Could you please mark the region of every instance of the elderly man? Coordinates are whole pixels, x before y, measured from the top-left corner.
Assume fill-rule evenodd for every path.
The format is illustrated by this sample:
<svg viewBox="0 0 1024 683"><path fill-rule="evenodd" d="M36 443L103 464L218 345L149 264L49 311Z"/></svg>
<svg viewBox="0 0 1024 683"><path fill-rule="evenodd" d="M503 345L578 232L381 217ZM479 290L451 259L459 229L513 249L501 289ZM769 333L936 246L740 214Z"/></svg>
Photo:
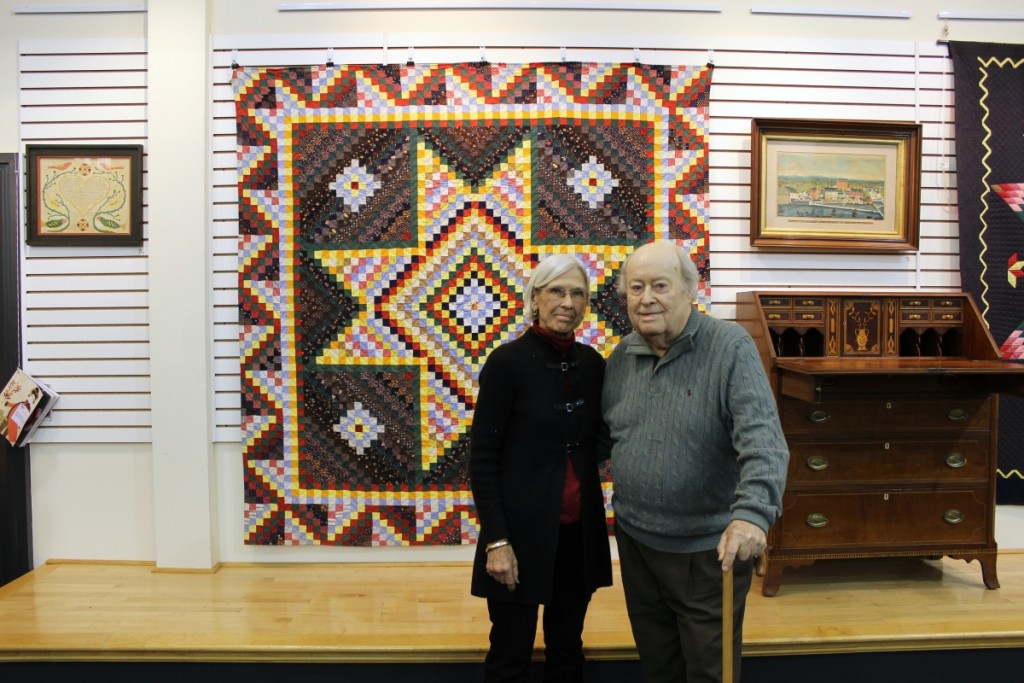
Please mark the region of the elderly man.
<svg viewBox="0 0 1024 683"><path fill-rule="evenodd" d="M609 430L616 533L626 604L646 682L722 681L722 572L734 570L734 673L739 677L743 612L755 558L766 549L766 533L779 514L789 455L772 392L753 340L740 326L698 312L694 306L699 275L687 252L670 242L656 241L639 247L624 263L620 284L635 331L624 338L609 357L603 391L603 414Z"/></svg>

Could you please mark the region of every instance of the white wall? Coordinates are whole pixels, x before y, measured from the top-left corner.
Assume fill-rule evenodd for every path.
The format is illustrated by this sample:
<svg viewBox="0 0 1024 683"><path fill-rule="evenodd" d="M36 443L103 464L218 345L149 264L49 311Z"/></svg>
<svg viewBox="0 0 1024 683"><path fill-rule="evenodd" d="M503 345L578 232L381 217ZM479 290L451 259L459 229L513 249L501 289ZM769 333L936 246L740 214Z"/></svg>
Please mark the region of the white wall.
<svg viewBox="0 0 1024 683"><path fill-rule="evenodd" d="M34 555L37 566L50 558L158 560L160 544L175 544L175 540L157 536L158 520L170 510L165 490L175 505L213 506L215 528L204 531L220 541L205 560L230 562L376 560L444 560L469 557L469 548L416 548L402 549L245 547L242 543L242 470L238 443L211 442L207 485L186 487L163 480L150 443L95 444L41 443L32 446ZM704 47L790 38L822 42L822 54L845 41L908 41L920 43L921 52L936 51L935 40L944 35L944 24L935 17L943 9L962 10L963 3L914 1L905 3L832 1L800 2L800 6L908 9L914 14L909 20L769 16L751 15L750 3L722 2L723 14L659 14L551 11L277 12L277 0L207 0L209 33L228 45L228 36L266 36L266 42L302 44L309 34L352 33L427 36L423 44L476 46L482 33L551 34L551 45L568 44L573 59L592 58L587 49L604 36L648 36L652 44L685 48L687 37L702 36ZM18 40L138 39L168 40L174 28L166 24L147 25L147 15L11 15L12 7L33 4L20 0L1 0L0 5L0 139L0 151L20 150L17 82ZM712 250L715 270L742 272L752 257L742 245L717 256L715 243L741 242L742 214L712 221ZM1024 22L949 21L949 39L1019 43L1024 35ZM1012 510L997 514L997 539L1003 547L1024 547L1024 520ZM742 159L729 172L736 181L718 182L712 204L743 203ZM174 399L187 391L158 387L152 404L164 406L152 421L173 424L188 414L175 412ZM953 259L956 241L941 238L942 197L935 207L934 259ZM970 9L995 12L1020 12L1018 1L976 1ZM148 187L151 205L180 200L173 187ZM183 153L190 171L205 173L206 150ZM953 274L937 266L932 280L956 288ZM209 112L194 103L179 115L207 119ZM936 193L953 192L954 181L935 180ZM943 101L951 99L944 86L931 94ZM723 160L743 156L720 149ZM199 301L196 316L207 316L205 304ZM742 136L726 132L723 145ZM936 148L931 153L937 159L948 151ZM194 358L196 365L204 365L209 358ZM734 273L733 288L743 280ZM952 137L940 131L935 140ZM167 292L151 292L155 300ZM150 89L168 86L150 82ZM816 68L812 54L807 67ZM216 425L206 425L212 435Z"/></svg>
<svg viewBox="0 0 1024 683"><path fill-rule="evenodd" d="M1021 12L1018 0L980 0L966 4L963 0L795 0L788 2L760 2L756 0L715 0L687 3L721 7L721 14L695 13L656 13L597 11L575 12L564 10L535 11L497 10L346 12L276 12L280 0L211 0L213 34L254 34L353 33L371 31L410 32L432 32L468 35L493 32L598 33L643 34L654 36L796 37L821 39L934 40L941 38L943 22L936 17L945 10L1003 13ZM1022 37L1021 22L951 21L949 39L1017 43ZM907 10L912 16L908 19L883 19L751 14L751 7L838 8L860 10Z"/></svg>

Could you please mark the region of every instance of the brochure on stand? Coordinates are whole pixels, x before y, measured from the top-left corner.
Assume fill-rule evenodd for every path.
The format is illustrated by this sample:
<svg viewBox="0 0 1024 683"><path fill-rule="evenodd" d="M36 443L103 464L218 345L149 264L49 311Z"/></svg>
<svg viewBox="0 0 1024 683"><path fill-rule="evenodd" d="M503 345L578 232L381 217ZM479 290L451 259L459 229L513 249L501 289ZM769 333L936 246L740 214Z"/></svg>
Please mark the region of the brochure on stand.
<svg viewBox="0 0 1024 683"><path fill-rule="evenodd" d="M0 432L13 447L21 447L29 442L33 434L59 397L58 393L19 368L14 373L7 383L0 395Z"/></svg>

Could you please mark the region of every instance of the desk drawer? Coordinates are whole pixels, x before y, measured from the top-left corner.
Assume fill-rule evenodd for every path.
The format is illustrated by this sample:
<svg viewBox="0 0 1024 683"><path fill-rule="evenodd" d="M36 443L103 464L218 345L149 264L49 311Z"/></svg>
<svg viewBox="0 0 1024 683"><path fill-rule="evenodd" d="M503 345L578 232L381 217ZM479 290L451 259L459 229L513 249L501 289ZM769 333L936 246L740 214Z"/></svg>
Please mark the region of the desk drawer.
<svg viewBox="0 0 1024 683"><path fill-rule="evenodd" d="M964 320L962 311L952 310L930 311L907 311L905 310L900 312L900 322L906 324L925 324L929 323L950 324L960 323Z"/></svg>
<svg viewBox="0 0 1024 683"><path fill-rule="evenodd" d="M783 514L779 521L779 530L782 546L788 550L833 548L850 550L889 545L907 548L940 544L986 543L989 536L987 489L972 490L956 489L928 491L883 491L823 494L787 492L784 497Z"/></svg>
<svg viewBox="0 0 1024 683"><path fill-rule="evenodd" d="M901 375L898 379L886 378L884 386L880 386L878 375L827 375L820 378L822 398L827 399L853 398L866 396L895 398L899 397L916 399L924 397L933 399L942 397L958 399L969 397L983 400L990 392L989 379L982 375L975 375L938 372L933 373Z"/></svg>
<svg viewBox="0 0 1024 683"><path fill-rule="evenodd" d="M938 440L915 440L820 442L789 442L790 456L787 487L829 486L839 483L870 483L874 485L941 483L961 482L973 484L987 482L991 475L990 442L987 436L944 441Z"/></svg>
<svg viewBox="0 0 1024 683"><path fill-rule="evenodd" d="M830 400L813 403L787 398L780 403L780 415L784 431L788 436L807 435L824 438L837 433L855 433L863 436L874 435L893 438L908 432L937 432L945 434L958 434L970 431L987 431L991 424L991 398L973 397L962 398L912 399L892 399L878 398Z"/></svg>

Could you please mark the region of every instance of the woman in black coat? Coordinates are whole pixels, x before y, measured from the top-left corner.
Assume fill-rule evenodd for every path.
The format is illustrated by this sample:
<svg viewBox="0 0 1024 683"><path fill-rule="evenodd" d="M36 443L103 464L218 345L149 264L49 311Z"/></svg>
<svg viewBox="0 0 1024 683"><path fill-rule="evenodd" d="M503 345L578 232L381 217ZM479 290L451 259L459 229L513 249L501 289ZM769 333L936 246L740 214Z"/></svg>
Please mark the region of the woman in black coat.
<svg viewBox="0 0 1024 683"><path fill-rule="evenodd" d="M524 680L530 668L540 604L544 605L545 681L583 681L582 629L591 596L598 587L611 585L610 553L596 451L601 418L601 393L605 361L592 347L576 342L574 334L589 305L589 278L580 261L569 255L554 255L540 262L526 288L524 312L533 325L520 337L492 351L481 370L478 396L471 431L471 486L481 528L472 577L471 594L486 598L491 622L490 646L485 665L485 681Z"/></svg>

